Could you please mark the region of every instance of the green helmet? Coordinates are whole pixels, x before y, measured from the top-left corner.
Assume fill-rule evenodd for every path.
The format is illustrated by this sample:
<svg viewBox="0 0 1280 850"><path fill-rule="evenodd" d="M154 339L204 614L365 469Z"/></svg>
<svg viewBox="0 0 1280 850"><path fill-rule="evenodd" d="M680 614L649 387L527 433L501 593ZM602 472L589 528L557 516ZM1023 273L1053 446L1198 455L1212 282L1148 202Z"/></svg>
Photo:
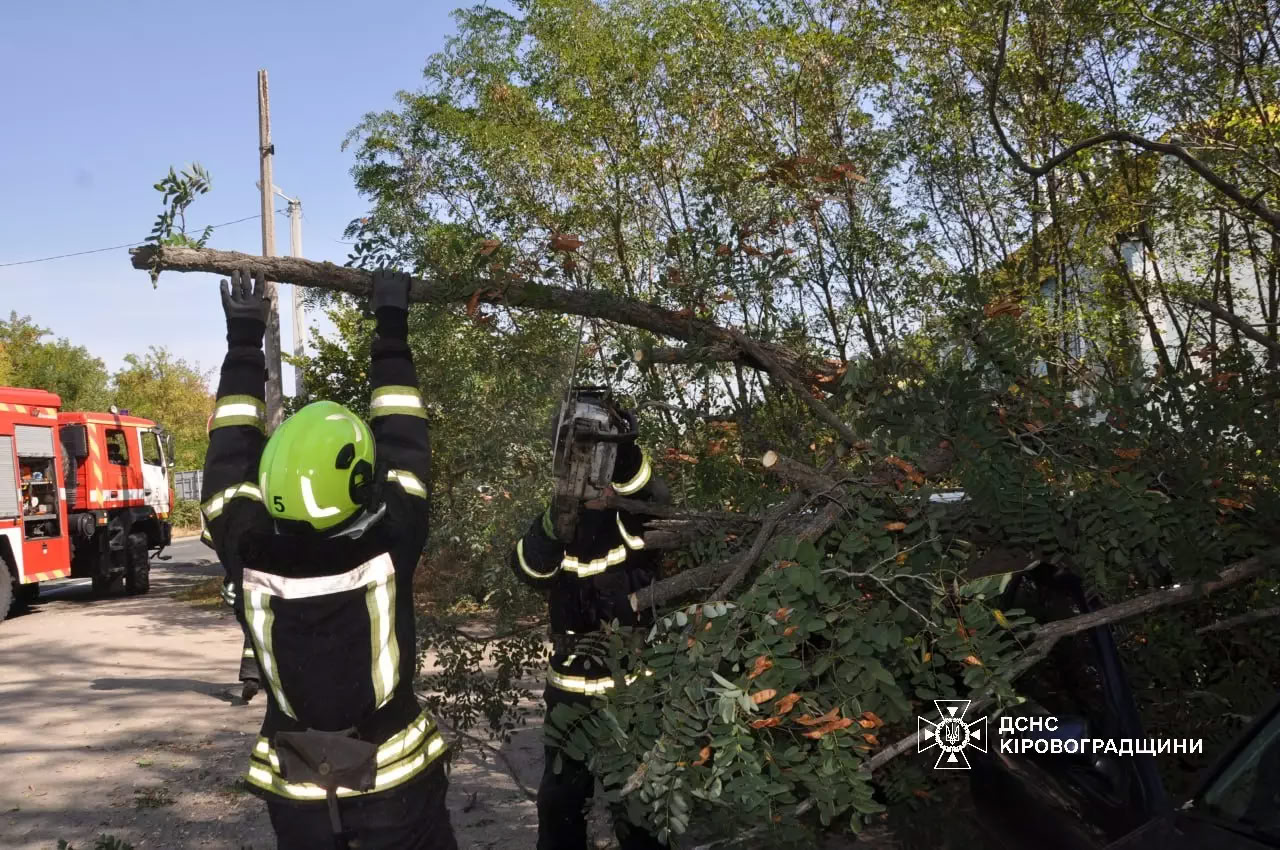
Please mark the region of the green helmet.
<svg viewBox="0 0 1280 850"><path fill-rule="evenodd" d="M305 523L318 531L330 530L346 522L367 506L373 484L375 448L372 432L363 420L343 406L331 401L318 401L305 406L279 426L267 442L260 461L259 484L265 505L273 519Z"/></svg>

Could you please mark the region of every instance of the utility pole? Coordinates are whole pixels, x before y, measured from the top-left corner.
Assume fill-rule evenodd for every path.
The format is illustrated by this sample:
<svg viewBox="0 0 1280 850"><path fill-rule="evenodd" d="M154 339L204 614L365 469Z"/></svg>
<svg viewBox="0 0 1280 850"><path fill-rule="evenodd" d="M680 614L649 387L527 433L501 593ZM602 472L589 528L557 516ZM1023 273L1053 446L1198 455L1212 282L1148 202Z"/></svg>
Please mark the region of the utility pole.
<svg viewBox="0 0 1280 850"><path fill-rule="evenodd" d="M260 184L263 255L269 257L275 255L272 167L273 146L270 140L269 99L267 71L263 69L258 71L258 104L260 151ZM266 394L267 432L272 432L283 421L283 403L279 314L277 304L277 287L275 281L267 281L267 295L270 300L265 340L266 365L267 369Z"/></svg>
<svg viewBox="0 0 1280 850"><path fill-rule="evenodd" d="M304 381L304 369L301 361L304 354L304 335L305 331L304 316L300 286L291 285L293 317L293 351L295 358L295 396L298 401L305 402ZM288 214L290 219L291 253L295 258L302 258L302 212L300 199L286 198L288 202Z"/></svg>

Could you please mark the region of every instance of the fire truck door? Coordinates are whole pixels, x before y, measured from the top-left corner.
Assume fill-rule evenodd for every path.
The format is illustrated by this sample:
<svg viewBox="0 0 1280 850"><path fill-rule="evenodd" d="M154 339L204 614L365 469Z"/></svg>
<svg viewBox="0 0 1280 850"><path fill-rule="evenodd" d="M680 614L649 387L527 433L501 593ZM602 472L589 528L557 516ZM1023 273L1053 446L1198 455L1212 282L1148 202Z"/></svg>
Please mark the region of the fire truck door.
<svg viewBox="0 0 1280 850"><path fill-rule="evenodd" d="M170 510L167 468L159 436L156 432L138 429L141 447L143 490L145 504L151 506L161 518L167 516Z"/></svg>

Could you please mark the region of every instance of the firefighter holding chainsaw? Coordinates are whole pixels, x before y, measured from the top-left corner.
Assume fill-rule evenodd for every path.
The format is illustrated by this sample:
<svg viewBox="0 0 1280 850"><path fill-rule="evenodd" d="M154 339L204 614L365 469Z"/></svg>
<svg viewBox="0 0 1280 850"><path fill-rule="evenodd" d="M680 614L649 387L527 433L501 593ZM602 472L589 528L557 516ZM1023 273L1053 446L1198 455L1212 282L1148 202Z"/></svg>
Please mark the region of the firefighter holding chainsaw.
<svg viewBox="0 0 1280 850"><path fill-rule="evenodd" d="M269 307L263 282L240 272L222 284L229 350L223 364L204 475L202 508L211 540L238 596L236 614L250 634L268 703L262 728L251 755L247 782L265 800L280 850L457 850L446 806L445 743L414 695L415 628L412 606L412 577L428 534L427 488L430 458L427 421L407 343L408 275L375 271L371 296L378 333L372 346L370 425L336 402L309 403L265 438L263 341Z"/></svg>
<svg viewBox="0 0 1280 850"><path fill-rule="evenodd" d="M556 462L556 492L549 507L534 520L509 557L515 575L547 596L553 648L544 696L548 716L557 704L589 702L616 684L602 660L586 656L576 644L583 635L600 630L602 622L617 620L623 625L640 625L647 617L635 610L630 595L653 582L657 565L654 553L645 549L642 516L615 509L599 509L599 499L607 490L632 500L665 500L665 485L653 476L650 461L636 441L637 425L635 414L618 408L606 392L596 387L572 390L554 420L552 437ZM595 779L586 765L547 745L537 800L539 823L537 850L584 850L586 844L585 810L593 794ZM654 837L616 816L616 826L622 850L644 850L664 847Z"/></svg>

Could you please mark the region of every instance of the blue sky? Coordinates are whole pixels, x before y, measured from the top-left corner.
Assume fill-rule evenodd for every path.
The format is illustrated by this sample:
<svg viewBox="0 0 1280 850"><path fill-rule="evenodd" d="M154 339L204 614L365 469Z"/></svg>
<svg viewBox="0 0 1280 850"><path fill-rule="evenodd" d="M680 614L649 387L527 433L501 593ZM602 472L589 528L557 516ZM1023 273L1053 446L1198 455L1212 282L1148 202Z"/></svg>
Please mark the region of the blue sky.
<svg viewBox="0 0 1280 850"><path fill-rule="evenodd" d="M225 348L216 276L168 273L154 291L145 273L131 269L126 250L6 267L2 264L138 241L148 235L161 200L153 185L170 167L198 160L212 174L213 190L194 204L187 219L198 226L241 218L258 212L256 71L269 70L276 185L304 202L303 255L343 263L349 247L339 243L345 225L365 209L348 176L353 158L339 149L345 135L367 111L390 108L397 90L420 88L424 62L454 30L450 3L379 0L375 2L98 2L7 3L0 35L1 110L0 171L0 314L16 311L90 349L115 370L125 354L159 344L207 369L218 366ZM212 247L260 253L260 226L256 219L217 230ZM277 253L289 253L288 221L279 214L276 227ZM291 322L287 308L282 318L285 348L291 346Z"/></svg>

